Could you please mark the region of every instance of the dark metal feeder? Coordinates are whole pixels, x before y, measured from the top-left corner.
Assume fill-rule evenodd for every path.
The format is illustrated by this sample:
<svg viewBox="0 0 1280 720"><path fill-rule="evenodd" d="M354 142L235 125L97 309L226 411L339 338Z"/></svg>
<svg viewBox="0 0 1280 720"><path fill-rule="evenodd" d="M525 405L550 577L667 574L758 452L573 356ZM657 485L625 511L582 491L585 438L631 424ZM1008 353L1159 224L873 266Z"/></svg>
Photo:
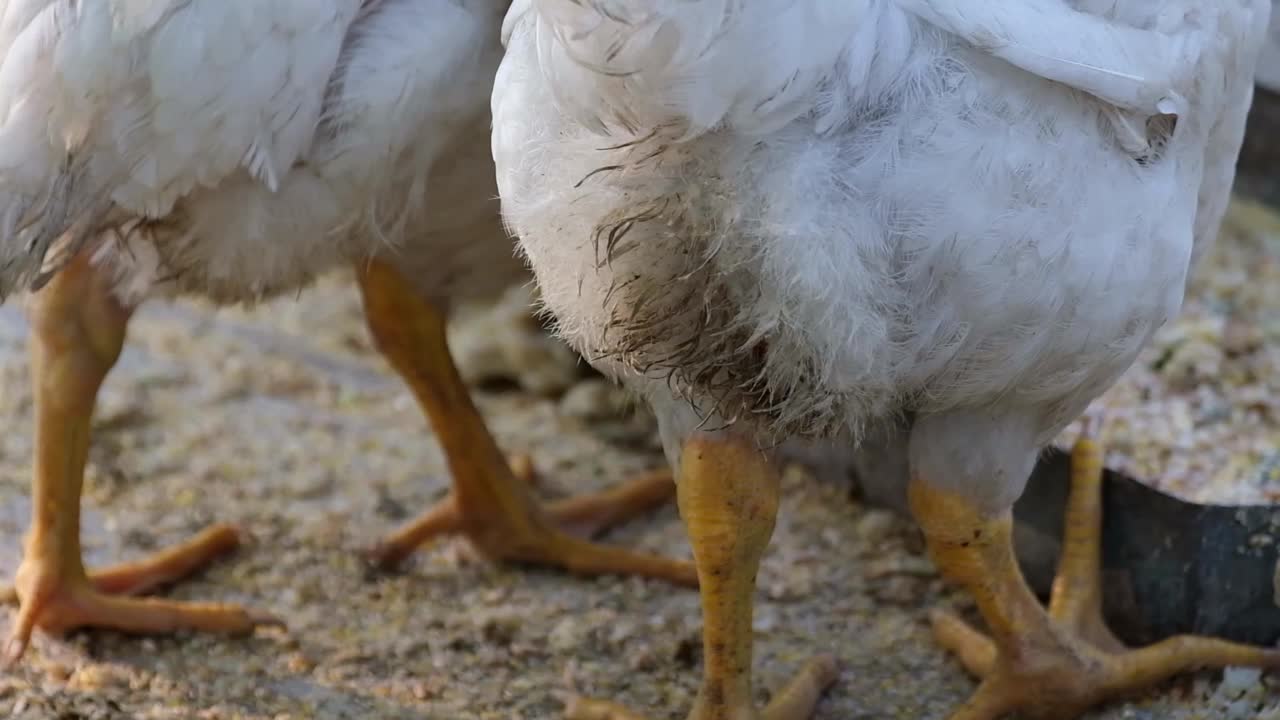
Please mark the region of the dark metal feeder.
<svg viewBox="0 0 1280 720"><path fill-rule="evenodd" d="M1235 191L1276 207L1280 208L1280 93L1258 87L1255 93L1254 102L1249 115L1245 139L1237 169Z"/></svg>
<svg viewBox="0 0 1280 720"><path fill-rule="evenodd" d="M1107 470L1104 485L1104 605L1113 627L1125 641L1144 644L1178 633L1198 633L1269 646L1280 639L1280 604L1277 595L1280 524L1280 506L1216 506L1187 502L1159 492L1123 474ZM1047 595L1056 567L1069 482L1069 456L1055 449L1043 457L1015 511L1017 526L1017 551L1029 581L1037 592Z"/></svg>
<svg viewBox="0 0 1280 720"><path fill-rule="evenodd" d="M1145 644L1179 633L1204 634L1268 646L1280 639L1280 605L1277 601L1277 571L1280 558L1280 506L1219 506L1191 503L1157 491L1122 473L1107 470L1104 477L1103 575L1105 612L1116 635L1132 644ZM1041 457L1022 497L1015 506L1015 550L1028 582L1042 598L1047 598L1057 568L1066 502L1070 487L1070 454L1052 448ZM866 442L847 466L839 465L853 480L855 494L868 503L907 515L907 455L903 435ZM818 473L828 475L836 468L828 467Z"/></svg>

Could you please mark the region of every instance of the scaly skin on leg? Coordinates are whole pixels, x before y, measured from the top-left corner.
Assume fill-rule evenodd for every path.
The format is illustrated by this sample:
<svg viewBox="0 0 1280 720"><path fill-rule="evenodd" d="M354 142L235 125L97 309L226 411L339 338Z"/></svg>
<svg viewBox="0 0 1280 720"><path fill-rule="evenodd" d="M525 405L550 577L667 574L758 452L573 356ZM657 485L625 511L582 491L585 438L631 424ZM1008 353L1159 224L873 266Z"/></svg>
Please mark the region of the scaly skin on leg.
<svg viewBox="0 0 1280 720"><path fill-rule="evenodd" d="M56 634L84 625L134 632L165 632L183 628L211 631L246 632L261 624L277 624L278 619L230 605L181 603L163 600L114 597L141 593L183 577L236 547L239 538L233 528L223 525L213 526L186 543L146 559L87 574L82 562L79 534L81 492L90 439L91 422L97 391L120 354L130 313L111 296L107 282L82 256L71 263L32 299L30 361L34 389L36 418L32 524L13 590L0 594L21 603L4 654L5 662L14 662L24 653L34 627Z"/></svg>
<svg viewBox="0 0 1280 720"><path fill-rule="evenodd" d="M359 277L367 321L378 348L413 391L433 427L446 456L455 483L450 497L381 543L373 553L375 563L392 566L423 542L442 533L460 531L488 558L556 566L581 575L620 574L640 575L692 586L698 582L691 563L594 544L570 535L555 526L554 520L598 527L622 520L649 509L671 495L672 486L651 475L617 489L594 496L556 503L544 510L537 501L528 480L518 477L498 448L473 403L448 351L443 313L421 298L393 266L377 260L360 269Z"/></svg>
<svg viewBox="0 0 1280 720"><path fill-rule="evenodd" d="M744 442L725 439L696 438L687 442L682 457L677 500L692 546L699 574L703 620L704 662L703 682L689 720L803 720L811 715L820 696L836 677L835 662L826 656L812 659L760 713L754 708L752 682L752 602L759 565L773 530L779 502L780 484L778 474L760 452ZM642 716L611 702L574 697L565 708L568 720L642 720Z"/></svg>
<svg viewBox="0 0 1280 720"><path fill-rule="evenodd" d="M990 638L948 612L934 611L934 636L982 681L976 693L950 720L994 720L1018 711L1026 717L1047 720L1072 720L1098 703L1144 690L1178 673L1200 668L1234 666L1280 667L1280 653L1205 637L1179 636L1136 651L1125 648L1106 627L1102 614L1100 580L1102 451L1087 431L1072 449L1072 488L1066 512L1063 552L1047 612L1042 608L1024 581L1013 554L1011 514L984 518L966 498L931 487L923 478L914 480L910 489L912 509L925 532L932 555L945 576L970 590L991 632Z"/></svg>

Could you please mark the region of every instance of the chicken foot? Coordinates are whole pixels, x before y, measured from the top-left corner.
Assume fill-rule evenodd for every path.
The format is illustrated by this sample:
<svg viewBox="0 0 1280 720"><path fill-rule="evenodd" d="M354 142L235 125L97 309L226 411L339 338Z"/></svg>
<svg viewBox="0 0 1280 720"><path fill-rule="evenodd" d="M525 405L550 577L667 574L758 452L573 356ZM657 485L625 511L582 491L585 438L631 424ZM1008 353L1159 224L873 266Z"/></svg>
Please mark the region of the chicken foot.
<svg viewBox="0 0 1280 720"><path fill-rule="evenodd" d="M1012 516L984 517L964 497L931 487L918 477L910 487L912 509L924 529L932 555L945 575L969 589L992 633L988 637L947 611L933 612L934 637L982 682L974 695L950 720L993 720L1015 712L1040 720L1071 720L1102 701L1136 693L1181 672L1208 667L1243 666L1280 667L1280 653L1205 637L1179 636L1136 650L1126 648L1104 624L1100 583L1103 453L1088 424L1072 451L1072 488L1066 512L1063 551L1047 611L1039 604L1022 577L1012 549Z"/></svg>
<svg viewBox="0 0 1280 720"><path fill-rule="evenodd" d="M445 453L454 483L452 495L383 541L370 554L374 562L383 567L395 565L423 542L444 534L461 532L489 559L557 566L579 575L619 574L640 575L692 586L698 582L691 563L596 544L565 533L559 523L596 531L650 509L668 499L674 490L668 473L650 473L620 487L599 494L553 503L544 509L532 493L532 471L525 462L523 471L513 469L496 445L454 365L447 344L444 314L420 297L394 267L376 259L360 269L359 280L367 321L378 348L410 387L430 421Z"/></svg>
<svg viewBox="0 0 1280 720"><path fill-rule="evenodd" d="M666 503L676 491L670 471L656 470L630 479L623 484L602 492L547 502L544 513L559 526L581 537L591 537L635 515ZM438 537L464 532L463 520L455 495L452 493L389 535L368 553L370 561L380 568L390 570L399 565L420 546ZM539 479L528 455L523 454L510 457L510 470L515 479L536 489Z"/></svg>
<svg viewBox="0 0 1280 720"><path fill-rule="evenodd" d="M703 683L688 720L803 720L811 715L823 691L836 679L835 661L828 657L817 657L805 665L784 689L780 690L764 710L758 713L753 705L752 672L752 603L758 568L774 528L780 493L780 477L758 450L740 441L699 437L685 443L677 494L680 511L690 539L699 575L703 621L704 663ZM644 720L642 716L609 701L574 697L565 708L568 720Z"/></svg>
<svg viewBox="0 0 1280 720"><path fill-rule="evenodd" d="M250 632L255 626L280 623L275 617L229 604L193 603L126 597L147 592L190 574L239 545L238 533L229 525L215 525L182 544L137 561L88 573L83 565L80 538L80 499L89 446L91 423L97 392L121 352L130 312L113 298L107 279L81 255L60 272L32 299L30 361L34 389L36 417L32 523L13 588L0 593L3 598L20 605L2 656L7 664L22 657L35 627L55 635L79 627L92 626L142 633L159 633L185 629L225 632Z"/></svg>

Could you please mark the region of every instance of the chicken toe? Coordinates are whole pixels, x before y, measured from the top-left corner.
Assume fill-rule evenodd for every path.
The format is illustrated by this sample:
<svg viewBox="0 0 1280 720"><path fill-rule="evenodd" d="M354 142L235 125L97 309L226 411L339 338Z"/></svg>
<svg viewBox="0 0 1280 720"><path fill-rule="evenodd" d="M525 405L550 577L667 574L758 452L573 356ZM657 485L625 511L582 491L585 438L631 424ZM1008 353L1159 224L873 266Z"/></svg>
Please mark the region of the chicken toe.
<svg viewBox="0 0 1280 720"><path fill-rule="evenodd" d="M757 449L747 443L725 438L696 438L685 444L677 499L693 548L699 575L703 622L704 663L703 684L688 720L723 720L729 718L768 720L805 720L811 716L821 695L836 679L836 663L831 657L819 656L809 661L761 712L755 709L752 687L752 599L759 565L772 533L779 502L779 478ZM610 701L573 697L566 705L567 720L640 720L644 717Z"/></svg>
<svg viewBox="0 0 1280 720"><path fill-rule="evenodd" d="M981 523L976 513L950 511L952 527L973 526L972 540L960 543L930 537L930 547L944 572L965 584L974 594L992 635L985 635L950 613L939 611L933 614L934 637L982 682L974 695L950 720L995 720L1015 712L1040 720L1072 720L1100 702L1136 693L1179 673L1200 668L1234 666L1280 667L1280 653L1205 637L1180 636L1140 649L1127 649L1106 627L1102 612L1100 574L1102 450L1088 427L1072 450L1072 488L1066 512L1063 552L1047 612L1041 608L1027 587L1013 559L1009 517ZM938 493L918 484L913 487L913 505L918 515L940 517ZM952 509L963 503L952 498Z"/></svg>
<svg viewBox="0 0 1280 720"><path fill-rule="evenodd" d="M675 486L668 470L644 473L605 491L548 502L542 511L557 528L579 538L590 537L664 504L675 494ZM394 569L419 547L437 538L465 532L464 521L455 494L449 495L388 536L367 553L373 566L386 570ZM537 487L537 477L527 456L512 458L510 467L513 480L529 487ZM692 566L685 562L670 566L671 576L664 578L680 584L696 584ZM497 534L509 528L504 518L496 517L473 523L480 526L475 532L486 535ZM509 541L496 538L475 543L493 559L502 560L508 552L501 547L492 548L493 544L504 544ZM481 508L473 512L483 514L487 508Z"/></svg>
<svg viewBox="0 0 1280 720"><path fill-rule="evenodd" d="M230 526L214 526L185 543L144 560L88 574L83 566L80 538L80 499L89 447L92 415L98 390L119 357L131 312L113 298L107 275L95 269L86 256L78 256L53 278L32 300L30 352L36 416L31 527L13 588L0 593L0 598L18 602L19 610L3 652L4 662L13 663L24 653L35 628L56 634L78 627L96 626L136 632L166 632L184 628L242 633L262 624L279 624L274 617L229 605L180 603L157 599L123 597L143 593L183 577L238 546L238 534Z"/></svg>
<svg viewBox="0 0 1280 720"><path fill-rule="evenodd" d="M529 480L533 472L513 469L495 443L455 367L447 345L444 314L420 297L396 269L377 259L360 269L359 277L367 321L378 348L411 388L432 424L446 455L454 484L450 497L389 537L371 553L373 561L384 567L398 563L422 542L445 533L461 532L489 559L556 566L580 575L628 574L652 577L691 586L698 582L692 563L592 543L565 532L557 523L596 529L614 524L663 502L674 492L663 476L649 475L605 493L554 503L545 508L535 498Z"/></svg>
<svg viewBox="0 0 1280 720"><path fill-rule="evenodd" d="M34 536L12 589L4 594L18 601L20 608L4 649L4 661L11 664L23 654L36 627L55 636L79 627L98 627L138 633L164 633L183 629L244 634L264 625L284 626L282 621L272 615L230 604L181 602L155 598L127 597L147 592L185 576L238 546L238 537L230 526L213 526L188 541L140 561L119 565L86 575L78 554L68 555L57 542L46 542Z"/></svg>

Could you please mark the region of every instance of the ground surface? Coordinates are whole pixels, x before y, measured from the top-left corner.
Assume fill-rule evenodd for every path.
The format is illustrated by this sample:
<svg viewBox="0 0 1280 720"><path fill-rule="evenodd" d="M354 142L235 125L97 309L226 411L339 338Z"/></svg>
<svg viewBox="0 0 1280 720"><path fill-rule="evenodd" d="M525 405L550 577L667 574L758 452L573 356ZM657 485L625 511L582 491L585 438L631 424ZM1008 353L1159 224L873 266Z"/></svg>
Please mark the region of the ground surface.
<svg viewBox="0 0 1280 720"><path fill-rule="evenodd" d="M699 673L699 619L696 593L638 580L578 580L547 572L492 567L472 557L461 542L447 542L419 553L400 576L366 573L354 552L446 491L449 481L438 450L406 391L368 346L354 290L340 280L252 312L214 311L195 303L151 304L135 319L125 356L101 396L85 505L86 549L95 563L129 557L183 537L215 519L239 523L254 536L250 546L172 591L174 597L241 601L285 615L291 630L238 639L205 636L141 639L100 632L37 641L20 668L0 676L0 718L190 718L275 720L313 718L558 718L562 693L570 689L615 696L652 712L654 720L685 717ZM788 472L786 502L758 586L756 669L763 695L815 651L835 653L844 663L839 683L817 713L822 720L940 719L973 687L960 668L930 643L924 612L936 602L963 602L943 589L908 523L852 503L837 484L816 482L799 471ZM476 396L504 448L531 451L554 490L595 487L661 462L644 423L602 420L599 387L586 380L561 399L510 388ZM10 430L0 438L0 577L16 568L28 509L30 422L22 313L14 304L0 309L0 409ZM1211 675L1183 681L1137 704L1112 707L1093 717L1113 719L1280 718L1266 707L1280 700L1254 677L1239 674L1223 687ZM608 540L687 556L688 549L673 508L610 535ZM1276 241L1263 241L1250 220L1224 242L1223 258L1249 272L1274 272ZM493 351L491 321L472 319L479 333L459 339L467 354ZM1215 347L1207 338L1227 331L1215 321L1190 346L1171 330L1178 352ZM1186 438L1207 424L1187 401ZM565 373L547 369L540 384L553 388ZM1116 397L1151 386L1148 372ZM1191 452L1180 445L1166 452L1166 464ZM1270 418L1239 408L1224 417ZM1121 448L1140 445L1131 428ZM1133 407L1120 418L1152 414ZM1249 288L1249 274L1230 287ZM1221 307L1208 293L1203 307Z"/></svg>

